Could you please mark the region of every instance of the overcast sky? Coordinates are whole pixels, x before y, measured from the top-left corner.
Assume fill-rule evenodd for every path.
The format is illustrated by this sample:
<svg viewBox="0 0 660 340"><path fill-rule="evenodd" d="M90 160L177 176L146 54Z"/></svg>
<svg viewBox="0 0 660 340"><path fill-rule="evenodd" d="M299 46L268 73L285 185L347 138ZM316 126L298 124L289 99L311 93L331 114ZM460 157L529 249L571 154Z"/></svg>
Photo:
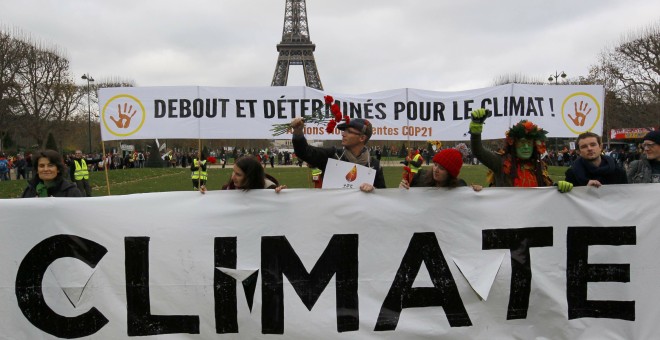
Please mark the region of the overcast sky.
<svg viewBox="0 0 660 340"><path fill-rule="evenodd" d="M491 86L498 76L520 74L539 79L546 79L557 71L564 71L571 77L585 76L604 48L617 45L625 35L660 23L660 0L609 0L497 1L475 0L448 1L440 0L307 0L308 25L312 42L316 44L315 58L324 89L329 92L356 94L407 87L443 91L454 91ZM139 86L270 86L278 54L275 46L282 40L285 0L198 0L184 1L162 0L4 0L0 9L0 27L19 31L33 39L61 49L70 61L72 75L81 83L80 75L89 72L97 81L112 78L131 79ZM301 66L291 68L289 85L304 85Z"/></svg>

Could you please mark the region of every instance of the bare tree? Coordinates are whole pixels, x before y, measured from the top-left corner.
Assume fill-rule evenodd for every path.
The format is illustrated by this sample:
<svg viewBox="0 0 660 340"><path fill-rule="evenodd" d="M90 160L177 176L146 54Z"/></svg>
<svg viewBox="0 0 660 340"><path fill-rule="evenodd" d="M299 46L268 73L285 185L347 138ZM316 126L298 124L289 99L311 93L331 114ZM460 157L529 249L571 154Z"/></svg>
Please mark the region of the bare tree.
<svg viewBox="0 0 660 340"><path fill-rule="evenodd" d="M37 140L38 144L43 145L48 134L62 122L67 120L72 111L71 92L69 70L69 61L56 49L30 45L23 57L26 63L17 76L20 87L17 98L21 111L21 117L24 122L22 132ZM66 103L59 103L63 99L70 101Z"/></svg>
<svg viewBox="0 0 660 340"><path fill-rule="evenodd" d="M0 29L0 140L6 137L16 128L18 102L16 96L20 87L18 83L17 76L24 66L24 60L22 56L27 48L26 44L18 40L14 39L10 33Z"/></svg>
<svg viewBox="0 0 660 340"><path fill-rule="evenodd" d="M79 110L82 98L85 93L70 79L65 79L64 82L57 85L58 88L55 92L53 116L51 122L51 131L55 131L60 137L73 133L76 127L71 123L74 116Z"/></svg>
<svg viewBox="0 0 660 340"><path fill-rule="evenodd" d="M638 127L652 125L660 125L660 113L658 109L660 102L660 22L635 32L625 35L619 45L613 48L605 50L600 57L599 64L590 69L590 78L605 85L610 102L605 104L614 105L615 111L610 110L612 127Z"/></svg>

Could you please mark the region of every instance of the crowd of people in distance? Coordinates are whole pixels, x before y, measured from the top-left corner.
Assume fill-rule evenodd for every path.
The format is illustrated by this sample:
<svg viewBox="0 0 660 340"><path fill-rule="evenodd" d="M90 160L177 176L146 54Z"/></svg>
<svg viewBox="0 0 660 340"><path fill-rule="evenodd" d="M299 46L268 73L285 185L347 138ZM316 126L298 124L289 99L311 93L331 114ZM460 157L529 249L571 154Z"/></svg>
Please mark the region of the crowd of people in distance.
<svg viewBox="0 0 660 340"><path fill-rule="evenodd" d="M488 185L495 187L541 187L554 186L562 193L568 193L575 186L599 187L610 184L645 183L660 183L660 130L648 132L639 147L640 156L631 158L618 152L604 152L601 136L591 132L580 133L575 142L576 150L569 152L557 152L552 157L546 149L547 131L528 120L521 120L505 133L505 147L493 152L482 145L481 135L489 112L483 108L472 111L469 129L471 150L468 156L454 148L442 149L432 155L426 150L411 153L403 163L408 172L399 183L399 188L424 187L453 188L469 185L459 176L463 163L472 163L472 157L488 168ZM341 131L341 147L319 147L310 145L304 134L304 119L296 118L291 121L293 153L264 151L232 155L236 158L230 177L221 189L229 190L273 189L278 193L287 187L265 171L269 164L295 164L293 158L302 165L304 161L311 168L316 188L322 187L326 167L330 159L368 167L376 173L373 182L359 183L359 190L369 193L386 186L380 159L382 155L380 148L369 149L367 145L374 131L369 120L357 118L344 121L335 127ZM64 158L57 151L45 150L31 154L18 154L10 158L0 152L0 180L9 180L9 171L14 169L16 178L29 181L21 197L88 197L92 195L88 180L90 172L96 169L117 169L129 167L142 167L150 154L139 152L129 153L123 157L111 154L96 157L84 156L80 149ZM199 155L167 152L163 158L170 166L190 167L193 189L205 194L208 175L209 158L204 152ZM564 180L553 182L548 173L548 165L557 163L567 166ZM222 153L212 161L226 167L228 154ZM432 170L422 169L423 162L432 163ZM476 192L484 189L479 185L470 185Z"/></svg>

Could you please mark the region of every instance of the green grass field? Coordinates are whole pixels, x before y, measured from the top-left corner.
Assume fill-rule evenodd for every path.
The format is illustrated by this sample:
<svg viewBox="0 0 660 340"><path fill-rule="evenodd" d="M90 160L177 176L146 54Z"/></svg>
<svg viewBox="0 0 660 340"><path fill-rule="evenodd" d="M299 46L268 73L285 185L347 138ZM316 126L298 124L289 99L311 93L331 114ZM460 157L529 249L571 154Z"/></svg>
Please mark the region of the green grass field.
<svg viewBox="0 0 660 340"><path fill-rule="evenodd" d="M136 169L114 170L107 172L110 184L110 191L112 195L122 195L138 193L175 191L183 191L192 190L189 168L168 168L146 169ZM309 167L279 167L267 168L266 172L278 179L281 184L285 184L290 188L311 188L312 184ZM485 177L488 169L481 165L463 165L460 177L470 184L478 184L485 185ZM27 184L25 180L0 182L0 198L19 198ZM211 190L219 190L223 184L228 181L231 173L231 166L224 169L215 168L210 169L207 187ZM106 184L106 176L104 172L92 172L90 180L94 196L105 196L109 194ZM392 162L394 166L384 166L384 173L388 189L398 187L402 172L402 166ZM550 167L549 171L552 178L555 182L564 178L565 167Z"/></svg>

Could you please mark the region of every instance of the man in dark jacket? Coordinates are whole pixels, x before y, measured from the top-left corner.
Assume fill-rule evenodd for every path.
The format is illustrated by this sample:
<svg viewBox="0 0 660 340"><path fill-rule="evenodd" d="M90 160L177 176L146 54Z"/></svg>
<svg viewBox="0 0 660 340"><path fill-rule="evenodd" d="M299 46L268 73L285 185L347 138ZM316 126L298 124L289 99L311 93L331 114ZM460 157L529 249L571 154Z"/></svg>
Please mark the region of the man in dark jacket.
<svg viewBox="0 0 660 340"><path fill-rule="evenodd" d="M294 151L298 158L308 163L313 167L321 169L325 173L326 164L330 158L362 165L376 170L375 179L373 185L369 183L362 183L359 189L365 192L370 192L377 188L386 188L382 167L381 169L379 162L375 157L371 157L369 151L365 145L372 136L373 128L369 120L356 118L349 120L349 123L344 123L337 125L337 129L342 130L342 149L337 149L336 147L326 148L315 147L308 144L304 134L304 122L302 118L294 118L290 125L293 130L292 142L294 147Z"/></svg>
<svg viewBox="0 0 660 340"><path fill-rule="evenodd" d="M602 153L602 142L600 136L592 132L585 132L578 136L576 144L579 157L565 173L566 181L571 183L575 186L592 186L597 187L608 184L628 184L625 170L616 164L616 161L611 157L607 156Z"/></svg>
<svg viewBox="0 0 660 340"><path fill-rule="evenodd" d="M23 155L18 153L17 158L17 159L15 163L16 171L16 178L18 181L22 177L23 179L27 179L26 174L26 170L27 164L25 159Z"/></svg>

